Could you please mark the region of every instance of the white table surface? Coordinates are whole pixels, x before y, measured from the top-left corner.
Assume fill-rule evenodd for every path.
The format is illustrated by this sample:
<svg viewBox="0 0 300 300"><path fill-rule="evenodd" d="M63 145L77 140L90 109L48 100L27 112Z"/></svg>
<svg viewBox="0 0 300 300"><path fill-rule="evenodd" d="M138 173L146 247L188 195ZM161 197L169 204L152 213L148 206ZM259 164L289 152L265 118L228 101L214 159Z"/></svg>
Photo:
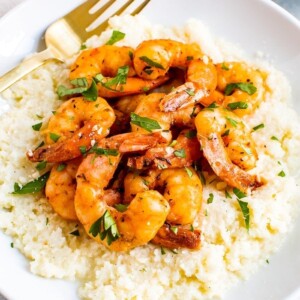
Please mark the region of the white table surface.
<svg viewBox="0 0 300 300"><path fill-rule="evenodd" d="M293 14L300 19L300 0L272 0L282 6L287 10ZM14 7L25 0L0 0L0 18L7 12ZM0 295L0 300L7 300L1 296L1 293Z"/></svg>

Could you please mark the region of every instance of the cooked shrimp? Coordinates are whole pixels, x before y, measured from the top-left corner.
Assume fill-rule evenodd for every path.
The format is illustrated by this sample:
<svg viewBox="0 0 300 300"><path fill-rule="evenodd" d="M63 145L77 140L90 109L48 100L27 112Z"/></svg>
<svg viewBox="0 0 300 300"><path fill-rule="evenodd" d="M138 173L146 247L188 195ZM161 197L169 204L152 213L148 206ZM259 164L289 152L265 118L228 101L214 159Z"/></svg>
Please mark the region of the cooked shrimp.
<svg viewBox="0 0 300 300"><path fill-rule="evenodd" d="M124 197L126 203L130 203L137 193L149 190L157 189L162 192L164 198L168 200L170 207L170 211L167 217L166 222L173 224L191 224L200 210L202 202L202 185L200 180L195 171L191 167L189 170L189 175L186 169L182 168L175 168L177 169L154 170L150 170L149 173L144 176L133 173L128 173L124 180Z"/></svg>
<svg viewBox="0 0 300 300"><path fill-rule="evenodd" d="M160 102L166 94L160 93L151 93L142 99L137 106L135 112L138 116L150 118L149 119L157 121L161 128L162 129L157 130L165 137L167 141L171 141L172 135L170 130L173 125L194 128L194 119L191 117L199 111L199 107L188 107L184 109L173 112L162 112L159 107ZM146 132L148 131L136 125L132 124L132 132Z"/></svg>
<svg viewBox="0 0 300 300"><path fill-rule="evenodd" d="M101 74L106 77L112 77L116 76L119 68L123 66L129 66L128 76L132 77L137 74L134 70L131 57L134 50L133 48L124 46L120 47L112 45L104 45L97 48L85 50L80 53L76 60L71 67L70 78L71 80L84 77L88 78L93 77L98 74Z"/></svg>
<svg viewBox="0 0 300 300"><path fill-rule="evenodd" d="M222 101L222 106L226 108L230 108L230 104L235 103L245 103L245 107L235 109L234 111L238 116L242 116L250 113L257 108L267 89L266 80L266 74L258 69L252 67L242 62L224 62L224 63L216 65L218 75L218 79L217 90L223 93L226 92L226 88L228 85L236 83L251 86L253 90L251 93L242 90L237 88L233 89L233 91L227 95L225 95Z"/></svg>
<svg viewBox="0 0 300 300"><path fill-rule="evenodd" d="M195 123L197 130L197 135L203 150L203 153L216 175L230 185L239 189L245 191L249 188L255 188L258 184L255 176L249 174L243 170L248 170L254 167L256 163L257 157L254 145L250 134L240 118L230 111L220 108L216 108L212 110L203 110L196 116Z"/></svg>
<svg viewBox="0 0 300 300"><path fill-rule="evenodd" d="M138 95L133 95L121 97L112 105L114 109L115 109L125 114L126 115L130 116L130 113L135 111L138 104L148 95L142 94L136 94Z"/></svg>
<svg viewBox="0 0 300 300"><path fill-rule="evenodd" d="M75 210L74 201L76 186L76 173L82 159L81 158L66 162L63 164L56 164L52 167L49 178L48 178L45 189L45 192L47 199L55 212L65 219L74 221L78 220Z"/></svg>
<svg viewBox="0 0 300 300"><path fill-rule="evenodd" d="M92 78L99 74L100 74L104 77L102 83L97 83L98 93L99 97L109 98L123 96L133 94L142 93L146 90L150 90L160 85L169 79L169 75L166 75L160 78L151 80L145 80L138 77L134 77L136 73L133 67L132 61L133 49L129 47L119 47L111 45L105 45L100 47L83 51L78 57L71 68L70 77L70 81L79 78L87 78L88 82L91 82ZM107 86L106 83L113 79L110 77L115 77L118 73L119 69L126 66L128 67L128 72L124 78L126 78L126 83L118 83Z"/></svg>
<svg viewBox="0 0 300 300"><path fill-rule="evenodd" d="M198 45L194 44L184 44L180 42L171 40L149 40L141 43L134 52L134 68L139 76L146 79L155 79L165 75L168 71L170 67L187 67L186 82L175 89L164 97L160 104L161 110L167 112L172 111L189 106L201 101L202 98L207 96L215 90L217 83L217 75L215 67L207 57L204 57Z"/></svg>
<svg viewBox="0 0 300 300"><path fill-rule="evenodd" d="M173 146L163 145L153 148L149 149L144 155L137 157L132 157L128 158L128 166L136 169L140 169L152 167L157 168L174 168L191 166L192 163L197 160L202 156L200 149L200 145L198 140L196 136L196 131L192 130L183 130L179 135L177 139L172 142Z"/></svg>
<svg viewBox="0 0 300 300"><path fill-rule="evenodd" d="M97 142L109 134L109 130L115 120L115 115L113 110L107 102L102 98L98 97L96 101L87 101L82 97L72 98L61 105L56 112L50 119L47 128L43 132L47 145L34 150L32 156L31 153L26 154L30 160L34 162L38 161L59 162L70 160L79 156L82 154L80 150L82 147L86 150L90 149L95 142Z"/></svg>
<svg viewBox="0 0 300 300"><path fill-rule="evenodd" d="M172 249L182 248L195 249L199 249L200 245L200 238L201 232L198 230L191 230L190 228L186 228L182 226L177 226L172 229L171 225L164 224L159 230L156 235L151 242L160 246Z"/></svg>
<svg viewBox="0 0 300 300"><path fill-rule="evenodd" d="M126 251L135 247L148 243L156 234L159 229L163 224L169 212L169 205L167 200L156 191L145 191L137 194L130 204L125 212L119 212L113 207L107 204L103 196L106 188L115 171L120 160L121 155L112 156L100 155L96 156L89 154L83 161L80 166L76 175L77 181L77 188L75 198L75 207L78 218L83 225L87 233L97 241L114 251ZM109 219L109 223L104 220L102 224L100 223L103 218ZM96 227L96 233L94 232Z"/></svg>

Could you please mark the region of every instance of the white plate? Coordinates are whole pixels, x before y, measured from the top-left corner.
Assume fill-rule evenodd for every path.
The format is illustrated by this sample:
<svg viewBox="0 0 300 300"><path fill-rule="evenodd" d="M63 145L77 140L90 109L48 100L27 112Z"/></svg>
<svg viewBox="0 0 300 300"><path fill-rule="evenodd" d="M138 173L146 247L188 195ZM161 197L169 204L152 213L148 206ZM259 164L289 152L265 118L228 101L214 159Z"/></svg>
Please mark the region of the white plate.
<svg viewBox="0 0 300 300"><path fill-rule="evenodd" d="M151 0L150 4L144 11L151 21L166 24L182 25L187 18L194 17L200 19L217 35L238 44L250 54L254 54L258 50L268 54L275 66L286 74L293 88L294 105L300 113L300 86L299 82L300 56L300 25L298 21L279 7L269 0ZM2 18L0 22L0 75L6 71L26 55L37 50L41 44L41 38L47 25L70 10L82 0L50 0L30 0L21 5ZM270 264L264 267L247 281L242 283L228 294L226 299L235 300L280 300L284 299L293 300L300 299L300 221L299 218L295 228L288 238L279 253L270 258ZM76 284L57 280L48 280L37 277L29 273L27 261L14 249L10 248L10 239L0 233L0 290L8 299L53 300L71 300L78 299L76 295Z"/></svg>

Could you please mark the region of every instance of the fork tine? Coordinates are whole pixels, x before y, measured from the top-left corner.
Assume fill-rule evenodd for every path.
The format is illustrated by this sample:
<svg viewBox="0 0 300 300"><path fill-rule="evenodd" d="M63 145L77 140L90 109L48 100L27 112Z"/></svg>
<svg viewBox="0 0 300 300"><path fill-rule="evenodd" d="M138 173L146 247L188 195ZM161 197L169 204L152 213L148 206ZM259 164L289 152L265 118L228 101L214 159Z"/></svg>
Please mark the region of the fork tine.
<svg viewBox="0 0 300 300"><path fill-rule="evenodd" d="M71 17L73 17L74 14L78 16L79 15L83 14L87 14L91 8L95 6L100 0L86 0L86 1L77 7L65 16L66 18Z"/></svg>
<svg viewBox="0 0 300 300"><path fill-rule="evenodd" d="M112 17L117 15L121 15L135 0L127 0L127 1L119 10L112 14L104 21L96 27L96 28L89 32L90 36L94 35L98 35L100 34L107 28L108 24L108 19ZM140 12L150 1L151 0L144 0L142 4L137 8L130 14L136 14Z"/></svg>
<svg viewBox="0 0 300 300"><path fill-rule="evenodd" d="M139 13L149 4L150 0L144 0L131 14L131 15L135 15Z"/></svg>

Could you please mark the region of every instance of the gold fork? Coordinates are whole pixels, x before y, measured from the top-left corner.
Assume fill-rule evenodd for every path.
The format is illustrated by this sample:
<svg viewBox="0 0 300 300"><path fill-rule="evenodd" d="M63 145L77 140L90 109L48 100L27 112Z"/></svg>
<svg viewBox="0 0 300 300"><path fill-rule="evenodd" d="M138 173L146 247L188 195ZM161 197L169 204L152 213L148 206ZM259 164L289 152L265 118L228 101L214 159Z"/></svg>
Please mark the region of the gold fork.
<svg viewBox="0 0 300 300"><path fill-rule="evenodd" d="M0 93L9 87L14 83L49 60L54 59L63 62L68 58L78 52L82 44L90 37L94 35L98 35L107 27L109 18L113 16L122 14L125 11L132 15L139 14L150 1L151 0L143 0L139 6L130 11L130 6L136 0L126 0L126 2L93 30L88 32L86 29L111 6L119 0L110 0L95 12L91 14L90 11L100 0L86 0L85 2L66 15L49 26L45 34L45 39L47 48L43 51L33 55L30 58L26 59L16 67L0 77Z"/></svg>

